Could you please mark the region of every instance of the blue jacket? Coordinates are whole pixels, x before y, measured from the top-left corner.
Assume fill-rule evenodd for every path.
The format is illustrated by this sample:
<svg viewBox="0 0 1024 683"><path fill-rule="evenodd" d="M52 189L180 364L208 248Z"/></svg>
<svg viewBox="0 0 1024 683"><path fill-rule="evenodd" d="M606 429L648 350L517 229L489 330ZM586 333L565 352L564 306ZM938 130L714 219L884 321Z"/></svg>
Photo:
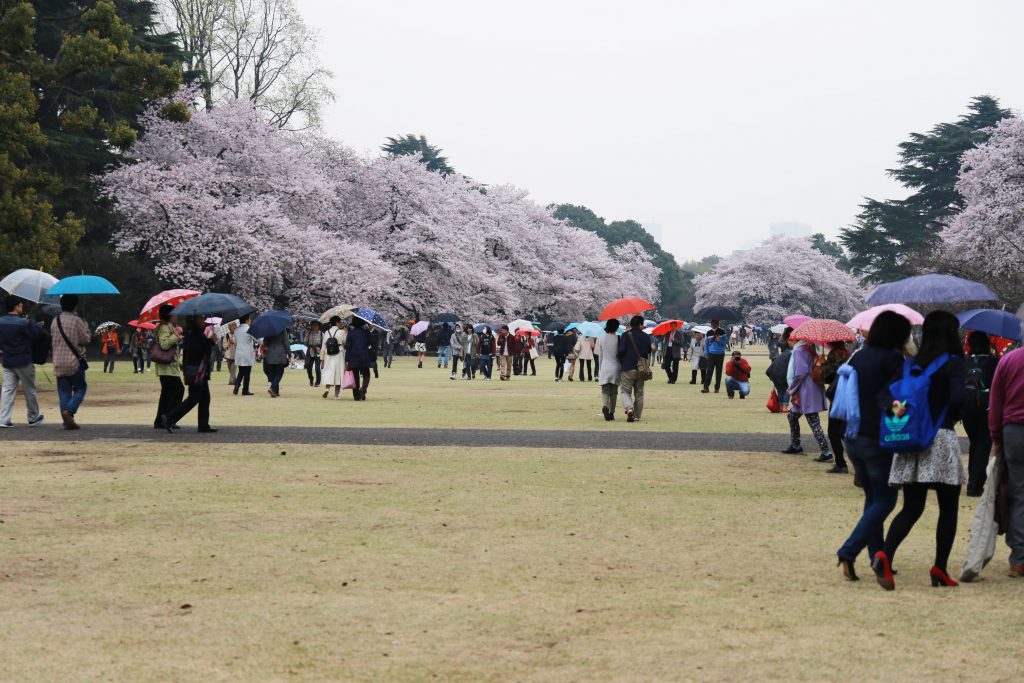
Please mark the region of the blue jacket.
<svg viewBox="0 0 1024 683"><path fill-rule="evenodd" d="M638 349L640 357L649 358L651 353L652 347L651 337L644 331L637 329L630 329L621 336L618 341L618 351L617 356L621 364L621 371L624 372L632 371L637 369L637 356L636 351ZM634 346L630 340L631 337L636 341L636 350L634 350Z"/></svg>
<svg viewBox="0 0 1024 683"><path fill-rule="evenodd" d="M707 335L705 341L705 355L725 355L728 342L729 334L724 329L718 328L719 335L717 342L711 331Z"/></svg>
<svg viewBox="0 0 1024 683"><path fill-rule="evenodd" d="M22 317L8 314L0 317L0 349L3 353L2 366L11 369L26 367L32 363L32 341L40 337L42 333L38 327L28 320Z"/></svg>
<svg viewBox="0 0 1024 683"><path fill-rule="evenodd" d="M371 367L370 354L370 340L367 331L363 328L351 328L348 333L345 344L345 361L348 365L349 369L360 369Z"/></svg>

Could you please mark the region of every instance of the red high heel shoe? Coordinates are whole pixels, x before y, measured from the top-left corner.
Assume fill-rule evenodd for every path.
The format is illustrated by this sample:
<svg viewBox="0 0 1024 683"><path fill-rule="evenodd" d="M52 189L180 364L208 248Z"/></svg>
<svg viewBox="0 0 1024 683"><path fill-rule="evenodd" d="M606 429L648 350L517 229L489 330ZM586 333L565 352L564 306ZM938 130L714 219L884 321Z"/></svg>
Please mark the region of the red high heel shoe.
<svg viewBox="0 0 1024 683"><path fill-rule="evenodd" d="M872 568L876 575L876 579L879 585L885 590L892 591L895 589L895 582L889 559L884 551L877 551L872 562Z"/></svg>
<svg viewBox="0 0 1024 683"><path fill-rule="evenodd" d="M953 580L945 571L935 566L933 566L930 571L931 587L956 587L959 585L957 581Z"/></svg>

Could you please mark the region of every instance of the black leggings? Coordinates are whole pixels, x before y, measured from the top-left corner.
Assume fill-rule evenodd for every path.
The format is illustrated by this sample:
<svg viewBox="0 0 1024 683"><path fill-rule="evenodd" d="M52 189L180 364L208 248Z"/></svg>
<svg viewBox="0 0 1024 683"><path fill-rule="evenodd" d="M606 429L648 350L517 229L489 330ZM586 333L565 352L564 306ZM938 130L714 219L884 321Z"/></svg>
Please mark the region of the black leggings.
<svg viewBox="0 0 1024 683"><path fill-rule="evenodd" d="M168 413L182 401L186 389L178 375L163 375L159 377L161 390L159 398L157 414L154 423L154 427L160 427L160 417Z"/></svg>
<svg viewBox="0 0 1024 683"><path fill-rule="evenodd" d="M903 485L903 506L890 525L885 541L885 550L891 562L899 546L907 536L924 511L928 491L930 487L936 491L939 508L938 521L936 531L936 543L935 566L946 572L949 556L956 536L960 490L960 485L936 484L914 484Z"/></svg>
<svg viewBox="0 0 1024 683"><path fill-rule="evenodd" d="M827 432L827 436L829 441L835 458L834 462L836 467L847 467L844 455L844 446L843 439L847 426L847 422L830 416L828 419Z"/></svg>
<svg viewBox="0 0 1024 683"><path fill-rule="evenodd" d="M556 379L562 379L564 375L564 364L566 360L566 355L561 355L556 353L554 357L556 365L555 370L555 375Z"/></svg>
<svg viewBox="0 0 1024 683"><path fill-rule="evenodd" d="M535 359L529 356L525 356L523 359L522 372L523 376L527 374L527 368L530 367L532 375L536 375L536 370Z"/></svg>

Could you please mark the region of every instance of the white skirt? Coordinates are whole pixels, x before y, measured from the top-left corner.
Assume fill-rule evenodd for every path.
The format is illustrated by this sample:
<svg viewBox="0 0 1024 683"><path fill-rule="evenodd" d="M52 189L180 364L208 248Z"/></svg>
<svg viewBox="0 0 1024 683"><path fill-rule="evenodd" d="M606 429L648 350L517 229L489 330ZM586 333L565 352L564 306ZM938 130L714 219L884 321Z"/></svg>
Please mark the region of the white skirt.
<svg viewBox="0 0 1024 683"><path fill-rule="evenodd" d="M900 485L912 483L929 483L955 485L965 485L967 481L963 465L959 439L954 430L940 429L932 445L928 450L915 453L897 453L893 460L889 481L893 485Z"/></svg>

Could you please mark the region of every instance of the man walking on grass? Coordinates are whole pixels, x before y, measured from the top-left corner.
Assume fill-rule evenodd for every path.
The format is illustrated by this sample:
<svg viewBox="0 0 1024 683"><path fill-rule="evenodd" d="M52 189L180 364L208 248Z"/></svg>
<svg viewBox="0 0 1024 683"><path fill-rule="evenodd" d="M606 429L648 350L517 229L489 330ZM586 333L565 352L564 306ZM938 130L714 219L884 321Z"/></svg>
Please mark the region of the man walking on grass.
<svg viewBox="0 0 1024 683"><path fill-rule="evenodd" d="M38 327L23 317L25 301L19 297L9 296L6 302L7 314L0 318L0 349L3 353L2 370L2 394L0 394L0 428L9 428L13 426L12 420L14 403L19 383L23 388L27 410L28 426L33 427L41 425L45 419L39 410L35 380L35 369L33 364L32 343L43 335Z"/></svg>
<svg viewBox="0 0 1024 683"><path fill-rule="evenodd" d="M90 337L87 323L74 313L79 298L71 293L61 296L60 303L62 312L51 324L54 372L57 378L57 387L62 418L65 429L73 430L80 428L74 417L85 397L87 389L86 372L88 365L86 361L85 349Z"/></svg>
<svg viewBox="0 0 1024 683"><path fill-rule="evenodd" d="M617 356L621 364L621 372L619 385L622 405L627 416L627 422L635 422L640 420L644 406L644 385L646 380L645 373L640 371L641 359L646 360L648 369L653 348L650 336L642 330L644 320L642 316L636 315L630 321L630 329L619 338Z"/></svg>

